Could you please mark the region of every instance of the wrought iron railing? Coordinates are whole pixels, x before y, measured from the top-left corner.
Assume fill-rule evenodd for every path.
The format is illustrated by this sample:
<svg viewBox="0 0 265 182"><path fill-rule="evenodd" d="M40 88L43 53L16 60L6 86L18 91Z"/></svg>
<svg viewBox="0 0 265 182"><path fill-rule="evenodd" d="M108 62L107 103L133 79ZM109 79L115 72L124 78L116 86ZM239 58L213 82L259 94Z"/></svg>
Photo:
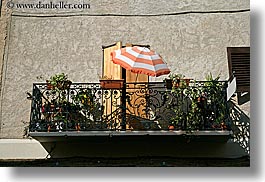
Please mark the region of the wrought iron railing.
<svg viewBox="0 0 265 182"><path fill-rule="evenodd" d="M48 88L46 84L33 84L32 103L30 125L30 132L36 132L40 131L45 132L76 131L107 130L187 130L229 130L230 126L226 96L226 82L217 82L195 81L181 87L167 88L164 82L134 83L124 83L123 87L119 88L102 88L99 83L73 83L70 88L62 90Z"/></svg>

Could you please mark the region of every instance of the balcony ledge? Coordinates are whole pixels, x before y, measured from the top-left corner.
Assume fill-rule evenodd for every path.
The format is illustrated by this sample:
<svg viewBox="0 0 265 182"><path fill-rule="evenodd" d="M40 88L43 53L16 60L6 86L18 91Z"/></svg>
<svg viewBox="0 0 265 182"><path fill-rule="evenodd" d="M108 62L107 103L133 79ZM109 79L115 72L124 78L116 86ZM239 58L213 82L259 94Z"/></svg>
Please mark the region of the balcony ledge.
<svg viewBox="0 0 265 182"><path fill-rule="evenodd" d="M29 134L32 138L36 139L41 142L50 142L70 140L78 141L79 140L94 140L108 138L115 140L122 140L124 139L129 140L130 138L139 139L143 140L143 138L147 139L155 140L159 141L160 139L164 140L165 139L188 138L189 135L199 141L211 141L215 142L222 141L227 141L232 135L232 131L213 131L207 130L209 131L196 131L192 132L182 131L78 131L80 132L74 131L51 132L30 132Z"/></svg>
<svg viewBox="0 0 265 182"><path fill-rule="evenodd" d="M224 136L233 134L232 133L232 131L209 131L211 130L205 131L195 131L191 132L183 131L168 131L164 130L166 131L78 131L80 132L75 131L71 131L53 132L30 132L29 135L33 137L44 136L48 136L46 137L52 136L54 137L59 136L57 137L66 136L66 137L69 136L69 137L73 136L132 136L137 135L135 136L148 135L155 135L153 136L160 135L195 135L202 136L206 135L210 136L215 135L224 135Z"/></svg>

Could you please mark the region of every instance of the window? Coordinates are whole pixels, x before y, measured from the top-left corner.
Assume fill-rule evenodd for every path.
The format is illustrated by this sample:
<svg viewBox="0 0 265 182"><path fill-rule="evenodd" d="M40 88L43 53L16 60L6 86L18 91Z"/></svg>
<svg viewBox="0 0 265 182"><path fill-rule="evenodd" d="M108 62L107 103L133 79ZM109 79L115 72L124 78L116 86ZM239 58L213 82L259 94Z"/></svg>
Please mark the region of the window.
<svg viewBox="0 0 265 182"><path fill-rule="evenodd" d="M236 92L250 92L250 47L228 47L227 49L228 59L229 71L230 77L234 75L236 78L237 85L237 89Z"/></svg>

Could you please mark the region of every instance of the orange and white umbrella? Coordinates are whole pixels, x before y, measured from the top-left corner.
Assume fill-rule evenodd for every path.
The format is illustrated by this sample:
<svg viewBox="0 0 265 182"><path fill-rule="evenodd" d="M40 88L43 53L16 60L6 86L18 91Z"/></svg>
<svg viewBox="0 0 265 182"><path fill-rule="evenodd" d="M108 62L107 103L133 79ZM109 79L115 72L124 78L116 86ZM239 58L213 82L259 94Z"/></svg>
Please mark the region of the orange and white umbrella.
<svg viewBox="0 0 265 182"><path fill-rule="evenodd" d="M112 60L114 63L119 65L126 69L138 74L144 74L157 77L163 75L169 74L170 70L168 69L167 65L163 60L161 56L154 51L151 50L145 47L133 46L135 47L127 47L117 50L116 50L111 53L112 57Z"/></svg>

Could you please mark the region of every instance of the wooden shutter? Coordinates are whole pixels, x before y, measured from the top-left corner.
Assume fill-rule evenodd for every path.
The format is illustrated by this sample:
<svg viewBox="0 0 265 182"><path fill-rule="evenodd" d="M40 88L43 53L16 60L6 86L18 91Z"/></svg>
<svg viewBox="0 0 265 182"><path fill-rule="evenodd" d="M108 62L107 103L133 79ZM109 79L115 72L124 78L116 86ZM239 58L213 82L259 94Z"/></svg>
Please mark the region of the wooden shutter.
<svg viewBox="0 0 265 182"><path fill-rule="evenodd" d="M102 77L107 77L113 79L122 79L122 67L120 65L114 64L111 60L111 52L115 50L117 50L121 48L122 44L121 42L117 42L117 43L112 45L106 46L102 46L103 50L103 68Z"/></svg>
<svg viewBox="0 0 265 182"><path fill-rule="evenodd" d="M121 105L121 92L117 92L117 94L113 95L114 94L110 91L108 92L109 96L103 96L102 98L103 106L104 104L103 118L108 121L109 127L109 129L117 129L120 125L121 121L121 117L119 116L121 112L121 110L119 106ZM113 63L111 56L111 52L115 50L117 50L121 48L122 44L121 42L114 43L116 44L106 46L102 46L103 52L103 58L102 73L102 77L106 77L113 80L118 79L122 79L122 67L119 65Z"/></svg>
<svg viewBox="0 0 265 182"><path fill-rule="evenodd" d="M229 47L227 48L228 60L229 70L230 78L233 74L236 78L237 86L237 92L249 92L250 90L250 47Z"/></svg>

